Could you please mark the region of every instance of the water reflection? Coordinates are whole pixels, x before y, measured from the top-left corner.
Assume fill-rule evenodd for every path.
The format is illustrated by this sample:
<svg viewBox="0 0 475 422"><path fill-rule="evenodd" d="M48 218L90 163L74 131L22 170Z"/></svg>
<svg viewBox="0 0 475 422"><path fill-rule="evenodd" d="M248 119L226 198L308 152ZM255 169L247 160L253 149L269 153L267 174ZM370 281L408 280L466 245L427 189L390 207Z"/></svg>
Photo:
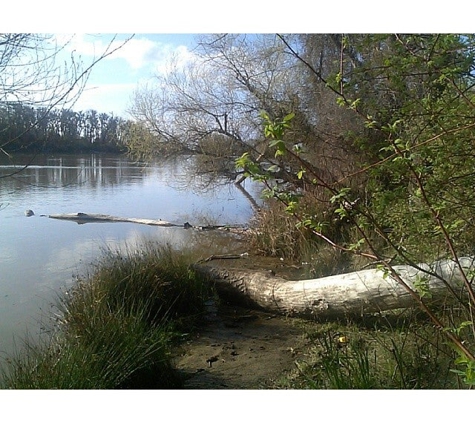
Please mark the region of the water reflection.
<svg viewBox="0 0 475 422"><path fill-rule="evenodd" d="M81 186L92 187L114 185L120 184L130 179L142 179L143 171L151 171L150 168L132 164L126 157L108 156L100 156L94 155L82 156L50 157L40 156L33 160L30 156L22 156L12 164L4 159L0 161L0 177L4 177L0 186L0 191L21 189L30 186L54 188L70 186ZM13 174L30 162L27 168L16 174Z"/></svg>
<svg viewBox="0 0 475 422"><path fill-rule="evenodd" d="M14 163L0 161L0 260L0 351L11 351L14 337L36 329L39 309L48 307L60 288L70 285L74 275L82 271L99 255L104 247L115 248L131 244L140 244L144 238L170 243L178 247L191 244L199 240L204 241L203 253L212 253L213 246L224 248L219 237L175 227L155 227L129 223L104 223L79 225L73 222L50 219L39 215L81 212L166 220L179 224L189 221L192 225L217 224L245 224L253 214L251 203L242 192L233 185L217 184L214 189L203 189L200 179L187 172L189 161L172 160L145 167L132 162L125 157L88 155L37 157L29 168L13 176L9 176L31 158L25 156ZM258 196L257 188L251 184L248 188L254 198ZM25 217L26 209L33 209L35 216Z"/></svg>

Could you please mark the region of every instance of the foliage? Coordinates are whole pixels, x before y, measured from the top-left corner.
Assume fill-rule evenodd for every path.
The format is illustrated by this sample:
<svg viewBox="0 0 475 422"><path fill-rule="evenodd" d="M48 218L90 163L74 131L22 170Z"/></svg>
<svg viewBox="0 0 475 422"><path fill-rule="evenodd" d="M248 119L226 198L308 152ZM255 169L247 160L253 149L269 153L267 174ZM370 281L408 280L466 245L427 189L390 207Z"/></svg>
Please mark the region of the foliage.
<svg viewBox="0 0 475 422"><path fill-rule="evenodd" d="M471 281L458 258L472 253L475 236L472 214L475 202L472 194L475 181L473 146L474 95L473 91L474 41L472 36L450 35L369 35L342 38L340 42L341 56L338 71L326 81L321 71L305 60L285 38L281 38L292 54L308 67L318 80L325 83L337 96L339 105L354 112L364 128L357 138L358 146L365 152L367 161L357 171L347 173L336 182L323 174L304 152L285 141L285 135L295 114L291 112L282 119L273 120L263 112L264 134L276 160L269 165L244 155L236 163L252 177L264 183L268 196L284 204L287 213L293 216L299 226L308 228L313 234L339 250L364 257L383 266L414 297L436 326L443 330L445 325L428 306L425 299L430 297L425 280L419 279L414 290L393 270L391 262L401 262L418 267L418 263L446 257L454 260L462 278L464 295L460 296L452 290L453 298L468 310L475 305L475 297ZM325 220L321 214L308 214L300 204L300 197L315 189L325 190L336 220L343 221L354 229L352 237L328 237L323 229ZM457 362L466 365L466 381L470 383L472 363L475 358L468 339L463 341L457 331L444 330L449 339L464 357ZM275 183L277 171L285 171L287 180L292 179L290 184ZM355 186L352 179L359 174L365 174ZM296 188L302 181L306 191ZM427 275L438 276L429 270Z"/></svg>

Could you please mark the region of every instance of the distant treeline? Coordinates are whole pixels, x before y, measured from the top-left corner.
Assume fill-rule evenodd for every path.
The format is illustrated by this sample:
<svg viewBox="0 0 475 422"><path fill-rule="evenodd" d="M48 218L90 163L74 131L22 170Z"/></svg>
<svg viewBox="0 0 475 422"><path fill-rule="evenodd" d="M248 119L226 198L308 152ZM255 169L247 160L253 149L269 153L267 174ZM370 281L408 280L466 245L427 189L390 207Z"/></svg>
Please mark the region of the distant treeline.
<svg viewBox="0 0 475 422"><path fill-rule="evenodd" d="M7 152L87 152L91 151L104 152L124 152L127 148L127 134L134 122L106 113L100 113L95 110L79 111L74 111L67 109L56 109L38 108L20 103L0 103L0 147Z"/></svg>

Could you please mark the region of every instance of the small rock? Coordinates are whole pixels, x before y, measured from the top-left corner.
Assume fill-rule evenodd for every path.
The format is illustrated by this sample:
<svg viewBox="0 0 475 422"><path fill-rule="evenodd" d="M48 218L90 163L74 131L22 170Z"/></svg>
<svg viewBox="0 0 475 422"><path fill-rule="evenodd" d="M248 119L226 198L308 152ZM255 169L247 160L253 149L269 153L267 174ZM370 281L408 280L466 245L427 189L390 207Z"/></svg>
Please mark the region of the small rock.
<svg viewBox="0 0 475 422"><path fill-rule="evenodd" d="M218 361L218 356L213 356L209 358L206 361L211 369L212 366L212 363Z"/></svg>

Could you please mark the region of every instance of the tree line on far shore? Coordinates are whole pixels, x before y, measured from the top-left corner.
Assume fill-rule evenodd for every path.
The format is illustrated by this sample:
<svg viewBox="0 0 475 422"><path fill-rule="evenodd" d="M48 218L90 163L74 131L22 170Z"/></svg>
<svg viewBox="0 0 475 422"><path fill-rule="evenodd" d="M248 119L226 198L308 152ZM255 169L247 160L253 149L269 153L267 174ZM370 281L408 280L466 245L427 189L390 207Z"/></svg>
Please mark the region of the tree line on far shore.
<svg viewBox="0 0 475 422"><path fill-rule="evenodd" d="M84 152L88 151L109 152L123 152L127 150L127 143L137 124L132 121L110 114L96 111L92 109L84 111L74 111L70 109L56 109L50 110L43 108L38 108L18 102L0 104L0 144L3 150L9 153L28 152Z"/></svg>
<svg viewBox="0 0 475 422"><path fill-rule="evenodd" d="M100 113L94 110L80 111L73 111L72 106L83 92L92 69L101 61L115 53L130 41L134 36L120 37L113 35L107 37L104 47L99 49L94 57L87 60L83 59L74 48L74 36L63 37L53 34L15 33L0 33L0 154L51 152L80 152L93 151L116 152L125 150L126 137L134 123L106 113Z"/></svg>

